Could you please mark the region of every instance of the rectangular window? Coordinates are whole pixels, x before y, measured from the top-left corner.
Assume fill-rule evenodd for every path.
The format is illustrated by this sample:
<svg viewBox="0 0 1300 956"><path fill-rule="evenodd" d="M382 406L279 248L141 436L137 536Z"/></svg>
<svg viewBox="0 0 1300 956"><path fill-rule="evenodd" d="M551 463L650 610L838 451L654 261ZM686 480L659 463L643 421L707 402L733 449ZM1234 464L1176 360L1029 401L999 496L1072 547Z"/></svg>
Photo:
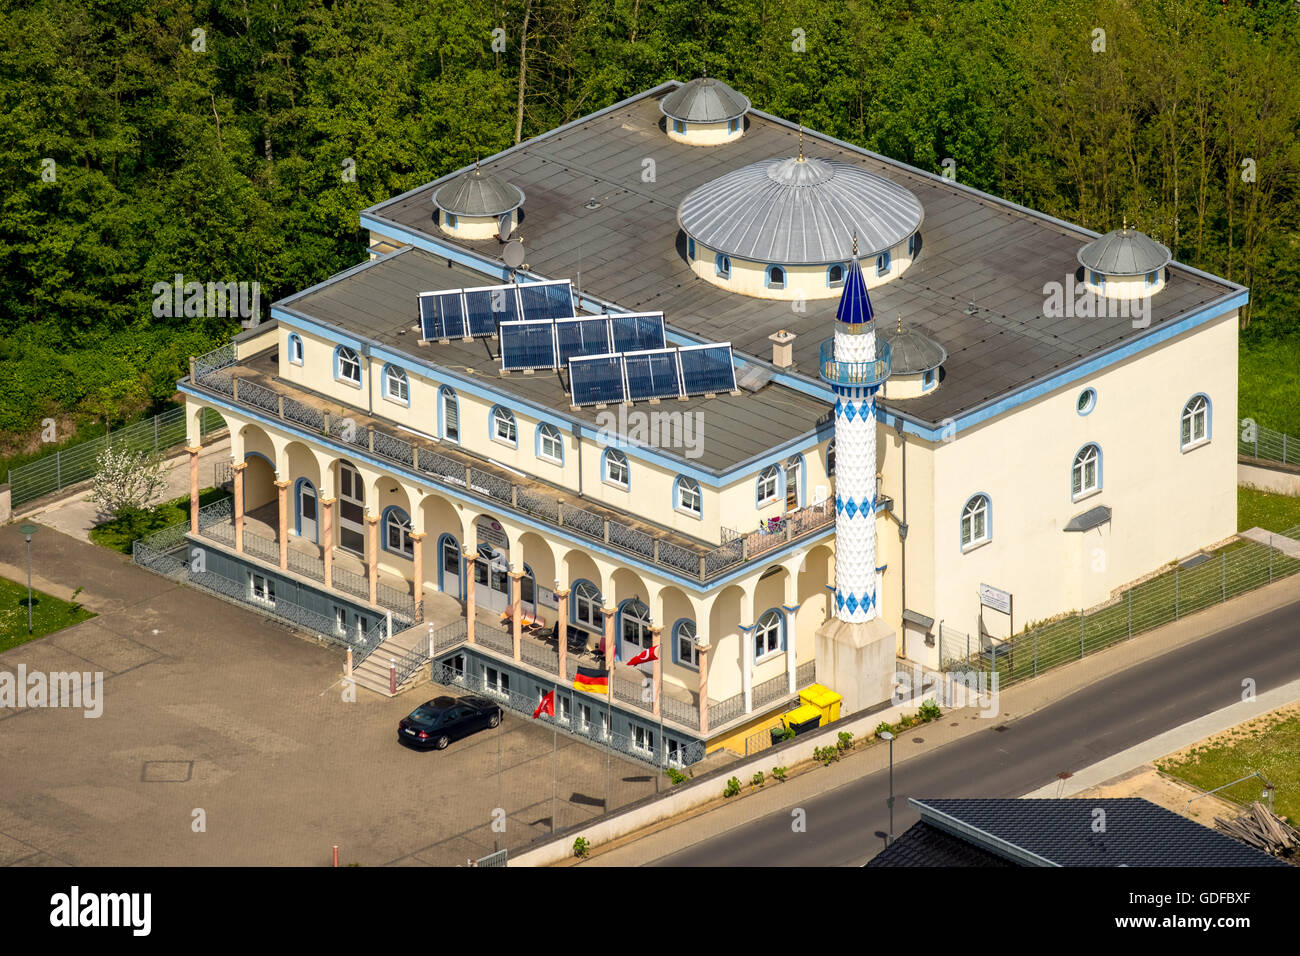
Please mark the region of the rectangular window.
<svg viewBox="0 0 1300 956"><path fill-rule="evenodd" d="M275 581L259 573L250 573L250 597L255 601L270 607L274 607L276 602L275 593Z"/></svg>
<svg viewBox="0 0 1300 956"><path fill-rule="evenodd" d="M444 436L447 440L459 443L459 427L458 402L451 399L444 399Z"/></svg>
<svg viewBox="0 0 1300 956"><path fill-rule="evenodd" d="M339 378L359 385L361 381L361 369L358 357L349 350L344 349L339 352L338 360Z"/></svg>
<svg viewBox="0 0 1300 956"><path fill-rule="evenodd" d="M569 724L571 716L570 698L557 695L556 701L557 703L556 709L557 719L562 723Z"/></svg>
<svg viewBox="0 0 1300 956"><path fill-rule="evenodd" d="M654 748L654 741L653 732L641 726L635 726L633 736L633 745L636 749L647 752L652 752Z"/></svg>
<svg viewBox="0 0 1300 956"><path fill-rule="evenodd" d="M629 480L628 471L628 464L627 459L611 455L607 459L607 482L627 489Z"/></svg>
<svg viewBox="0 0 1300 956"><path fill-rule="evenodd" d="M485 666L484 674L485 690L498 695L509 695L509 674L490 666Z"/></svg>
<svg viewBox="0 0 1300 956"><path fill-rule="evenodd" d="M540 436L540 450L541 456L555 462L560 462L562 454L562 444L559 432L543 431Z"/></svg>
<svg viewBox="0 0 1300 956"><path fill-rule="evenodd" d="M590 731L592 723L592 709L590 705L585 703L580 705L580 727L585 732Z"/></svg>
<svg viewBox="0 0 1300 956"><path fill-rule="evenodd" d="M889 273L891 266L891 254L888 250L877 256L877 275L882 276Z"/></svg>
<svg viewBox="0 0 1300 956"><path fill-rule="evenodd" d="M294 364L302 365L304 361L302 340L296 336L291 336L289 340L289 361Z"/></svg>
<svg viewBox="0 0 1300 956"><path fill-rule="evenodd" d="M338 636L345 636L347 629L347 609L340 607L335 607L335 631Z"/></svg>
<svg viewBox="0 0 1300 956"><path fill-rule="evenodd" d="M671 765L682 766L684 763L684 745L682 741L672 737L665 736L665 744L667 760Z"/></svg>
<svg viewBox="0 0 1300 956"><path fill-rule="evenodd" d="M394 400L405 403L409 403L409 384L407 378L403 375L390 372L386 378L388 394L388 397Z"/></svg>

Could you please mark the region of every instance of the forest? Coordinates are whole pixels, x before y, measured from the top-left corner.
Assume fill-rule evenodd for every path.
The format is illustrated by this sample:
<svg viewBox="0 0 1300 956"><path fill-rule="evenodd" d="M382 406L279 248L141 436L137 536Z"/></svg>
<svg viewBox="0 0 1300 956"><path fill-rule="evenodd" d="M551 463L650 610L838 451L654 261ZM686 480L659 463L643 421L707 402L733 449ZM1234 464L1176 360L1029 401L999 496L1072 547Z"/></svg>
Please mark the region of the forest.
<svg viewBox="0 0 1300 956"><path fill-rule="evenodd" d="M360 209L668 79L715 75L748 95L757 107L935 173L950 159L959 181L1102 232L1126 221L1171 247L1177 260L1250 286L1253 300L1241 318L1241 415L1300 435L1300 21L1293 0L844 0L196 0L0 0L0 298L0 458L31 452L47 416L64 428L114 426L168 402L188 356L211 349L239 330L238 318L155 315L153 287L178 275L204 282L259 283L262 306L364 260L367 236L357 226Z"/></svg>

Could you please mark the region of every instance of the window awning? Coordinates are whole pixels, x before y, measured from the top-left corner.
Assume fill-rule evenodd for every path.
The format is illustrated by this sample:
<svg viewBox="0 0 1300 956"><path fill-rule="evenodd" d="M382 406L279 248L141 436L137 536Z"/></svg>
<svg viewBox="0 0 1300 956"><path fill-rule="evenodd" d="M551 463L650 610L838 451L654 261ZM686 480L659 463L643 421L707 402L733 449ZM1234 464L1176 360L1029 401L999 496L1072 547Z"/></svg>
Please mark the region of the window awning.
<svg viewBox="0 0 1300 956"><path fill-rule="evenodd" d="M902 616L902 620L906 623L912 624L928 632L933 628L934 623L934 619L909 609L904 609Z"/></svg>
<svg viewBox="0 0 1300 956"><path fill-rule="evenodd" d="M1111 509L1107 506L1097 506L1072 518L1063 530L1069 532L1082 532L1090 530L1111 521Z"/></svg>

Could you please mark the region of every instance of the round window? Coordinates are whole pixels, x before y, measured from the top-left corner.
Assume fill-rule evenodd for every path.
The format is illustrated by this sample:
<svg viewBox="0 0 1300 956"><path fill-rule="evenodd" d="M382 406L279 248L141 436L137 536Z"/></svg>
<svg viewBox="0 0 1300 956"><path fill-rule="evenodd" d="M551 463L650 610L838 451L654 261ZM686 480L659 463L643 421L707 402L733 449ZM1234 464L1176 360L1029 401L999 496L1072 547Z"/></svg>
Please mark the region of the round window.
<svg viewBox="0 0 1300 956"><path fill-rule="evenodd" d="M1092 411L1096 403L1096 394L1095 390L1088 388L1080 393L1077 400L1077 410L1080 415L1086 415Z"/></svg>

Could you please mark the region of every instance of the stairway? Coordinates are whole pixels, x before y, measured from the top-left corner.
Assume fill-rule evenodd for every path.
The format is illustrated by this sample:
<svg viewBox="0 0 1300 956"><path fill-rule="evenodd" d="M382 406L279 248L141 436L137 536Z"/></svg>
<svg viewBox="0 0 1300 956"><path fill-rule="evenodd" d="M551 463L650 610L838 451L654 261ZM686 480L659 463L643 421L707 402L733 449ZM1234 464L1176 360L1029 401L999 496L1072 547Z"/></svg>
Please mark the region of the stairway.
<svg viewBox="0 0 1300 956"><path fill-rule="evenodd" d="M354 668L353 675L357 685L388 697L393 697L415 686L428 676L428 630L426 625L416 625L394 635L382 643L358 666ZM399 665L417 646L422 652L422 664L399 686L394 694L390 687L390 662L395 661Z"/></svg>

